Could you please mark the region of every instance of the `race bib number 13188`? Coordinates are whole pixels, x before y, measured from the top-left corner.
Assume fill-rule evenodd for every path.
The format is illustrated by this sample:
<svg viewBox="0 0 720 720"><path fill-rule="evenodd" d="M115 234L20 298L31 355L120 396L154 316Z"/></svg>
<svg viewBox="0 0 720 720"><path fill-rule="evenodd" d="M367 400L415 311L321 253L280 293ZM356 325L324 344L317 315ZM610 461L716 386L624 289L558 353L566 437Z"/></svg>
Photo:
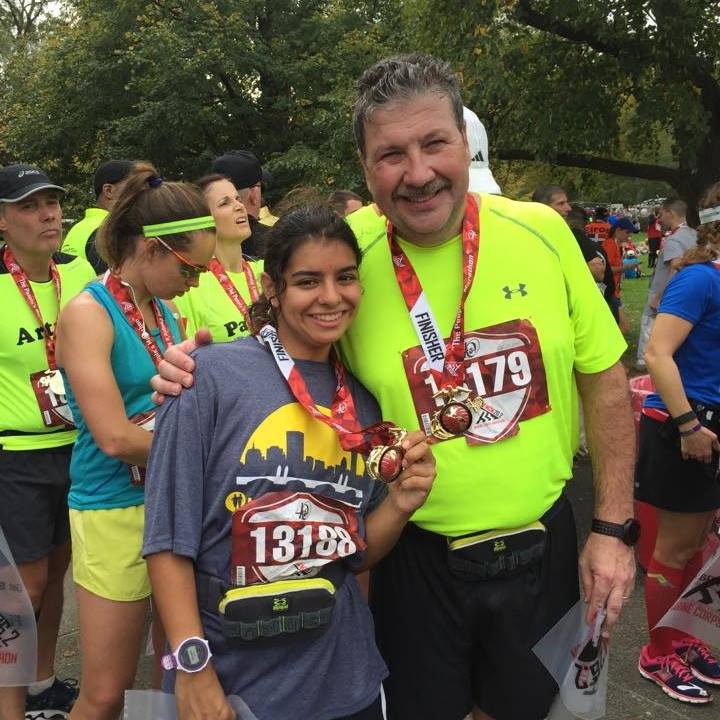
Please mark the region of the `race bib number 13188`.
<svg viewBox="0 0 720 720"><path fill-rule="evenodd" d="M529 320L514 320L483 329L465 333L466 385L484 401L483 407L465 436L469 444L493 443L518 433L518 422L546 413L550 410L545 372L537 334ZM420 426L429 436L432 417L444 401L433 397L438 389L432 375L428 372L426 362L420 345L403 352L404 366Z"/></svg>

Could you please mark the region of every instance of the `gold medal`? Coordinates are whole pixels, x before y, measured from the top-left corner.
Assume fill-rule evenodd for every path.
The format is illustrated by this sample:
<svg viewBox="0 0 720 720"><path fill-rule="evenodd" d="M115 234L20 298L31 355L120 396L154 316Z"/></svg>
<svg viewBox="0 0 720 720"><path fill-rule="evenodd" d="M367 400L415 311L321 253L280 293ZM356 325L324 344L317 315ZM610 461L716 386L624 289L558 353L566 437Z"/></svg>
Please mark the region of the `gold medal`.
<svg viewBox="0 0 720 720"><path fill-rule="evenodd" d="M482 399L473 395L472 391L465 386L459 387L444 387L433 398L442 398L445 402L444 406L435 413L431 421L431 434L439 440L445 440L460 436L469 430L473 423L474 418L483 405Z"/></svg>
<svg viewBox="0 0 720 720"><path fill-rule="evenodd" d="M370 450L366 462L366 469L371 478L377 481L385 483L391 483L395 481L402 471L402 463L405 452L401 444L408 434L405 430L398 428L389 429L394 441L392 445L377 445Z"/></svg>

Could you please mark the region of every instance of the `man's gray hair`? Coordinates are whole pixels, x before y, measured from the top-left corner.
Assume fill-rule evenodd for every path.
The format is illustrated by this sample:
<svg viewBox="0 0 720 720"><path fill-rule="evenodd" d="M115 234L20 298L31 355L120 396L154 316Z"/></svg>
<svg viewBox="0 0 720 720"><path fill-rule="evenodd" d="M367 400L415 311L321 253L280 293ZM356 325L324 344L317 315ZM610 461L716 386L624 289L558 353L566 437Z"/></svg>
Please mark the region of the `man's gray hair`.
<svg viewBox="0 0 720 720"><path fill-rule="evenodd" d="M358 149L363 157L365 153L365 123L376 109L386 104L396 101L406 101L428 92L432 92L445 96L449 99L457 127L462 131L464 126L463 105L459 85L448 63L425 54L414 53L405 55L400 55L381 60L366 71L357 83L358 96L353 109L353 128Z"/></svg>
<svg viewBox="0 0 720 720"><path fill-rule="evenodd" d="M532 195L532 201L548 205L551 203L554 195L561 194L566 194L566 192L562 187L555 185L545 185L537 188Z"/></svg>

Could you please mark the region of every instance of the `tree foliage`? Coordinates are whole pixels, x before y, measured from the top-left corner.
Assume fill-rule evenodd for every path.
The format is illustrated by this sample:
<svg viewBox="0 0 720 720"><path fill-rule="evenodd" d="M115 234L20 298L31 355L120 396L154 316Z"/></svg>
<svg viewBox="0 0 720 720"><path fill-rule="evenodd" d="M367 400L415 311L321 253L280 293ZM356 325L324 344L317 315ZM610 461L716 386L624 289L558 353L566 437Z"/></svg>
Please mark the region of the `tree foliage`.
<svg viewBox="0 0 720 720"><path fill-rule="evenodd" d="M375 3L362 0L351 5L337 0L182 0L137 1L75 0L60 24L38 47L18 47L4 68L7 99L0 111L0 126L4 126L5 160L20 157L45 164L67 182L80 182L100 160L109 156L153 159L167 175L193 177L206 171L213 156L232 148L250 148L274 171L283 187L306 182L321 188L348 187L359 190L363 187L351 136L350 111L354 82L368 63L387 53L397 7L393 2Z"/></svg>
<svg viewBox="0 0 720 720"><path fill-rule="evenodd" d="M496 155L509 160L539 160L558 166L582 168L666 183L691 200L720 174L720 2L704 0L502 0L478 3L449 0L440 19L433 0L412 0L408 6L422 44L458 66L469 103L487 121Z"/></svg>

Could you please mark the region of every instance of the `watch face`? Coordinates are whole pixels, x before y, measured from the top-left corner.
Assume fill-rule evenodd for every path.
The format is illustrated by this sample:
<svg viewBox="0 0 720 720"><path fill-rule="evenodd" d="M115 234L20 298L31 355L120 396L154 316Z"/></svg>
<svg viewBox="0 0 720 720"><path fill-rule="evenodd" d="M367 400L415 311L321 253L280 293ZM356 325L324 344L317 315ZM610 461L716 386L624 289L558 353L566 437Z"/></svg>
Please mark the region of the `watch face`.
<svg viewBox="0 0 720 720"><path fill-rule="evenodd" d="M183 643L177 652L178 662L181 668L191 672L202 668L209 658L209 651L205 644L197 640L192 639Z"/></svg>
<svg viewBox="0 0 720 720"><path fill-rule="evenodd" d="M624 537L623 539L626 544L633 547L639 540L641 529L640 523L634 519L630 519L626 521L624 529Z"/></svg>

